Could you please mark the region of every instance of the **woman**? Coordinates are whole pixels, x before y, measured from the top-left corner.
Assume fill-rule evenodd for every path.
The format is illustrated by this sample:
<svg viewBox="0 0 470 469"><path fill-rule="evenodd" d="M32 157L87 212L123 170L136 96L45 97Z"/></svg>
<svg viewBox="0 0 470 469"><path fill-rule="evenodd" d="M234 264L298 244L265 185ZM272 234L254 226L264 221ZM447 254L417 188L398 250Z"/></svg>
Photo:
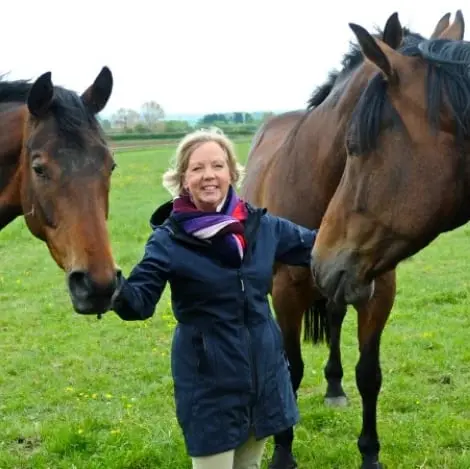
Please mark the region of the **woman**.
<svg viewBox="0 0 470 469"><path fill-rule="evenodd" d="M194 469L246 469L260 468L266 438L296 424L299 417L279 328L270 311L267 295L270 289L274 260L288 264L308 266L316 233L274 216L239 199L233 187L242 175L232 144L222 133L214 130L200 130L186 136L178 146L175 167L164 174L164 185L175 197L173 201L157 210L152 217L153 232L147 242L143 258L121 284L113 302L112 309L124 320L143 320L151 317L167 282L171 286L172 308L178 322L173 338L171 360L177 416Z"/></svg>

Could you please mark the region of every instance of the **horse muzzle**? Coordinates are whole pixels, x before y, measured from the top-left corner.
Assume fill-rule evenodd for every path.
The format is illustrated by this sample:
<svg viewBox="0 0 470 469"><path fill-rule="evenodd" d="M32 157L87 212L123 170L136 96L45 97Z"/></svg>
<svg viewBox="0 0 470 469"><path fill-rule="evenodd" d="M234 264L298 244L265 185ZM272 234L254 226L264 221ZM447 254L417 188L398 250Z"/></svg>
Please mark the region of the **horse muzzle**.
<svg viewBox="0 0 470 469"><path fill-rule="evenodd" d="M80 314L102 314L110 309L112 297L118 287L121 274L121 272L118 268L107 281L103 281L97 282L91 275L89 271L83 270L74 270L68 273L67 280L69 291L71 298L73 307L76 312Z"/></svg>
<svg viewBox="0 0 470 469"><path fill-rule="evenodd" d="M328 298L339 304L349 304L356 305L367 301L371 299L374 292L375 282L366 282L359 279L358 272L358 265L356 260L354 254L347 251L343 251L336 255L327 259L320 258L317 252L313 248L311 260L311 271L317 285L321 292Z"/></svg>

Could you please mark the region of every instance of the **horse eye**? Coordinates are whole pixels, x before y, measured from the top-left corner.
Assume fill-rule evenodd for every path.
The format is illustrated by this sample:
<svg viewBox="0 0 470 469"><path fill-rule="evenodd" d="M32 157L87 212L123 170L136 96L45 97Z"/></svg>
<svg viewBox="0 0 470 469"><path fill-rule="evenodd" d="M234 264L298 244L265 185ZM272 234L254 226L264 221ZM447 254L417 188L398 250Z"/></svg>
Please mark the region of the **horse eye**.
<svg viewBox="0 0 470 469"><path fill-rule="evenodd" d="M46 171L44 165L37 161L36 161L32 163L32 168L36 175L43 177L47 176L46 175Z"/></svg>
<svg viewBox="0 0 470 469"><path fill-rule="evenodd" d="M113 172L117 167L118 166L117 163L113 162L111 169L111 172Z"/></svg>

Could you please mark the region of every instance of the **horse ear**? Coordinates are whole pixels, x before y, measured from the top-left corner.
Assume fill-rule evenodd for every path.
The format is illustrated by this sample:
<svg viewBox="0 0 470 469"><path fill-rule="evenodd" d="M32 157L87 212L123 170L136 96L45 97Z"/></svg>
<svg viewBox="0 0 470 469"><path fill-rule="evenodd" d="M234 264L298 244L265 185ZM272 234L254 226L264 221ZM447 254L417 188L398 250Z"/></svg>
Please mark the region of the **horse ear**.
<svg viewBox="0 0 470 469"><path fill-rule="evenodd" d="M395 82L397 77L393 64L397 62L401 56L401 55L382 41L373 38L363 27L353 23L348 24L356 36L363 53L366 58L378 68L389 82Z"/></svg>
<svg viewBox="0 0 470 469"><path fill-rule="evenodd" d="M51 72L46 72L39 77L34 83L31 88L27 100L27 105L30 113L34 116L39 118L45 115L48 111L52 103L54 96L54 90L51 78Z"/></svg>
<svg viewBox="0 0 470 469"><path fill-rule="evenodd" d="M87 108L94 114L99 113L107 104L113 88L113 77L109 68L105 66L102 69L91 86L87 88L85 92L81 96L81 98Z"/></svg>
<svg viewBox="0 0 470 469"><path fill-rule="evenodd" d="M462 11L460 9L457 10L455 18L452 24L450 25L439 34L437 38L441 39L458 40L462 40L464 35L465 29L465 24Z"/></svg>
<svg viewBox="0 0 470 469"><path fill-rule="evenodd" d="M438 22L434 30L434 31L430 37L430 39L434 39L438 38L441 33L449 26L450 12L442 16L440 20Z"/></svg>
<svg viewBox="0 0 470 469"><path fill-rule="evenodd" d="M401 45L403 37L403 29L398 17L398 12L394 12L388 19L385 26L382 38L383 42L395 50Z"/></svg>

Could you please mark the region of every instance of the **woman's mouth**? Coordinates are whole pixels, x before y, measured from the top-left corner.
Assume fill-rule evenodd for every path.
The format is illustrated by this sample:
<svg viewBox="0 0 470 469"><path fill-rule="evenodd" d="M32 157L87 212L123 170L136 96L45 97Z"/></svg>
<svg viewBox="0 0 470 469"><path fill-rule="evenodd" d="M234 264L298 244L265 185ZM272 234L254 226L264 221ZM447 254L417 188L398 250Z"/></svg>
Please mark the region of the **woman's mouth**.
<svg viewBox="0 0 470 469"><path fill-rule="evenodd" d="M215 191L217 188L218 187L213 185L209 185L207 186L203 186L202 189L203 191L210 192Z"/></svg>

